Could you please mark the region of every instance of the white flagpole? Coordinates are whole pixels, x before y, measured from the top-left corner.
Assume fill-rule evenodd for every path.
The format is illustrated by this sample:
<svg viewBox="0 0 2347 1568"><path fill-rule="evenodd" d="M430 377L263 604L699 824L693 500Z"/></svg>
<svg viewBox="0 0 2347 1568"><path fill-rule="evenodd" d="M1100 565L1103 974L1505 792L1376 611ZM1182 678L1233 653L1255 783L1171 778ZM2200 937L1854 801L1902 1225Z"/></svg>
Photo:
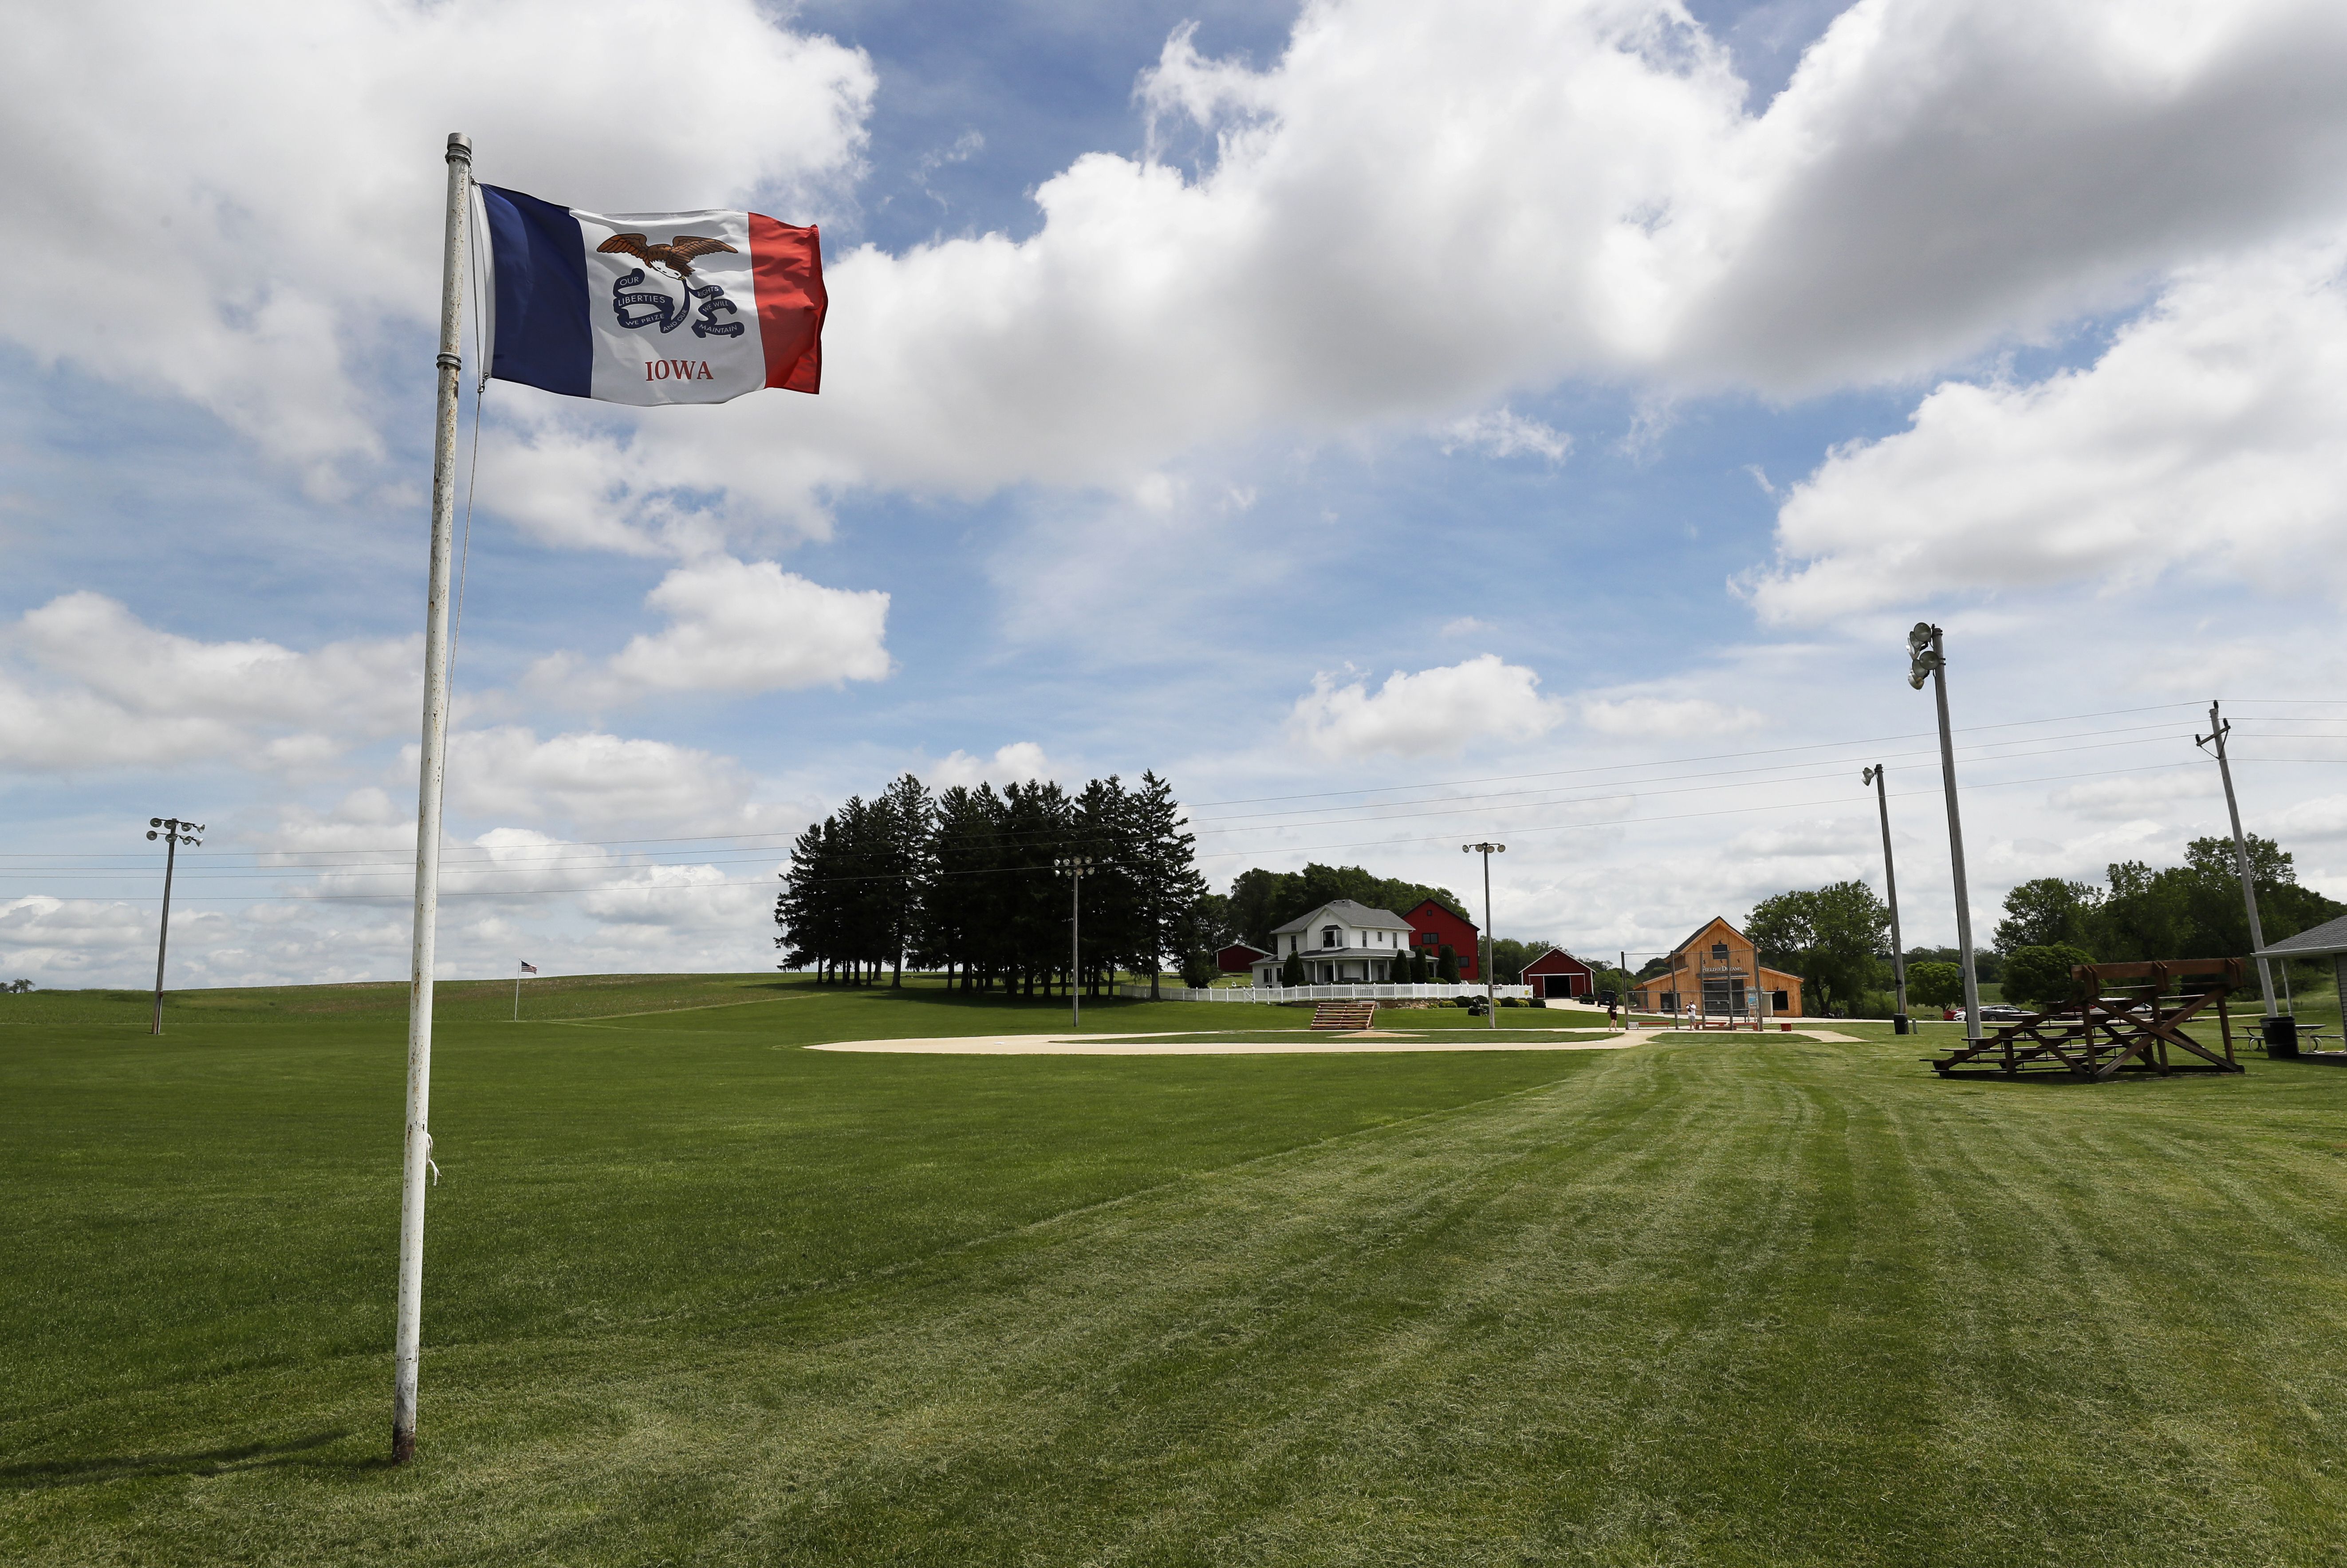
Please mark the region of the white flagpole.
<svg viewBox="0 0 2347 1568"><path fill-rule="evenodd" d="M471 144L463 133L451 133L446 149L447 179L441 304L421 748L405 1127L395 1355L394 1463L409 1461L415 1451L426 1171L431 1160L428 1111L437 884L447 715L450 588L465 245L469 199Z"/></svg>
<svg viewBox="0 0 2347 1568"><path fill-rule="evenodd" d="M518 999L522 981L523 970L518 964L514 1001L513 1021L518 1022Z"/></svg>

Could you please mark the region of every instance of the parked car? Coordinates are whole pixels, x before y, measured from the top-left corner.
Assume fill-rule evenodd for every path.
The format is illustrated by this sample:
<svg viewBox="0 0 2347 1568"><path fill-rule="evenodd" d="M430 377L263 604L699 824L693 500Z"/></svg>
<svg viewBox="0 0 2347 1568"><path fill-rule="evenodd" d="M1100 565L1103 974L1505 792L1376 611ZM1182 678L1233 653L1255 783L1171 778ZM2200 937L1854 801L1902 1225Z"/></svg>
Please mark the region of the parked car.
<svg viewBox="0 0 2347 1568"><path fill-rule="evenodd" d="M1979 1012L1983 1022L2010 1023L2021 1021L2031 1015L2027 1009L2010 1004L1983 1004Z"/></svg>

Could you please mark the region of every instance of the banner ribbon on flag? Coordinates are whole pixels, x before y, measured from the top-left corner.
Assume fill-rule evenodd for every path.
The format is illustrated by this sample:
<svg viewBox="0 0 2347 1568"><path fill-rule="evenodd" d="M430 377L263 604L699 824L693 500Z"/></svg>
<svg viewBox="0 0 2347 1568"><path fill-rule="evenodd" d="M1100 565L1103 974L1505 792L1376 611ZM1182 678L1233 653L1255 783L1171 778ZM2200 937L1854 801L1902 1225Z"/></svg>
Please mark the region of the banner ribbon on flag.
<svg viewBox="0 0 2347 1568"><path fill-rule="evenodd" d="M827 307L817 227L787 225L759 213L728 210L602 215L559 206L512 190L479 186L496 281L481 306L489 316L490 375L568 395L641 405L723 402L765 386L816 394L821 374L821 332Z"/></svg>

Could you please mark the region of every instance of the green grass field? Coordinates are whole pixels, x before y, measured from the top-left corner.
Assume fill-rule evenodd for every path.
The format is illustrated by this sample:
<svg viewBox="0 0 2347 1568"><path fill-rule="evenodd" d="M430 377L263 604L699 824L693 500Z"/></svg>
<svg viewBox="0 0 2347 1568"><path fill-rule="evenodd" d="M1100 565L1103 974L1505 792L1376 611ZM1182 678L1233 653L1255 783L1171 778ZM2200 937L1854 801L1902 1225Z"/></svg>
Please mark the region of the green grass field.
<svg viewBox="0 0 2347 1568"><path fill-rule="evenodd" d="M2082 1086L1936 1081L1916 1040L1686 1036L1619 1051L1327 1054L1092 1059L911 1057L804 1051L821 1040L1065 1028L1064 1009L714 976L533 983L517 1027L500 984L442 988L419 1462L386 1465L405 989L375 987L184 994L154 1040L134 993L0 997L5 1290L0 1293L0 1559L38 1564L2301 1563L2340 1560L2347 1445L2347 1071L2250 1057L2248 1076ZM1119 1001L1085 1009L1101 1031L1302 1029L1296 1009ZM1396 1017L1412 1030L1482 1027L1440 1009Z"/></svg>

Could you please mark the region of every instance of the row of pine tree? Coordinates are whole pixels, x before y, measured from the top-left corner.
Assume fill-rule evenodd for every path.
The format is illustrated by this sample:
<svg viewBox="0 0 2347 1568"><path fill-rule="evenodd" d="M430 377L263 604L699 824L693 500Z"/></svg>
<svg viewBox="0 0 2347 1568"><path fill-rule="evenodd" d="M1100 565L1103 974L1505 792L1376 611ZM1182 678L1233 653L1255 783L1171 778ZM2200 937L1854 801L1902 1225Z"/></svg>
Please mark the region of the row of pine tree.
<svg viewBox="0 0 2347 1568"><path fill-rule="evenodd" d="M908 773L871 801L856 796L796 838L774 913L785 968L814 968L824 983L875 984L885 970L900 985L905 967L944 971L957 989L1046 996L1080 984L1094 995L1121 968L1156 976L1169 954L1190 959L1214 939L1184 814L1166 782L1147 772L1133 788L1113 775L1071 794L1052 781L930 790ZM1071 950L1071 884L1061 861L1089 859L1081 884L1081 948Z"/></svg>

